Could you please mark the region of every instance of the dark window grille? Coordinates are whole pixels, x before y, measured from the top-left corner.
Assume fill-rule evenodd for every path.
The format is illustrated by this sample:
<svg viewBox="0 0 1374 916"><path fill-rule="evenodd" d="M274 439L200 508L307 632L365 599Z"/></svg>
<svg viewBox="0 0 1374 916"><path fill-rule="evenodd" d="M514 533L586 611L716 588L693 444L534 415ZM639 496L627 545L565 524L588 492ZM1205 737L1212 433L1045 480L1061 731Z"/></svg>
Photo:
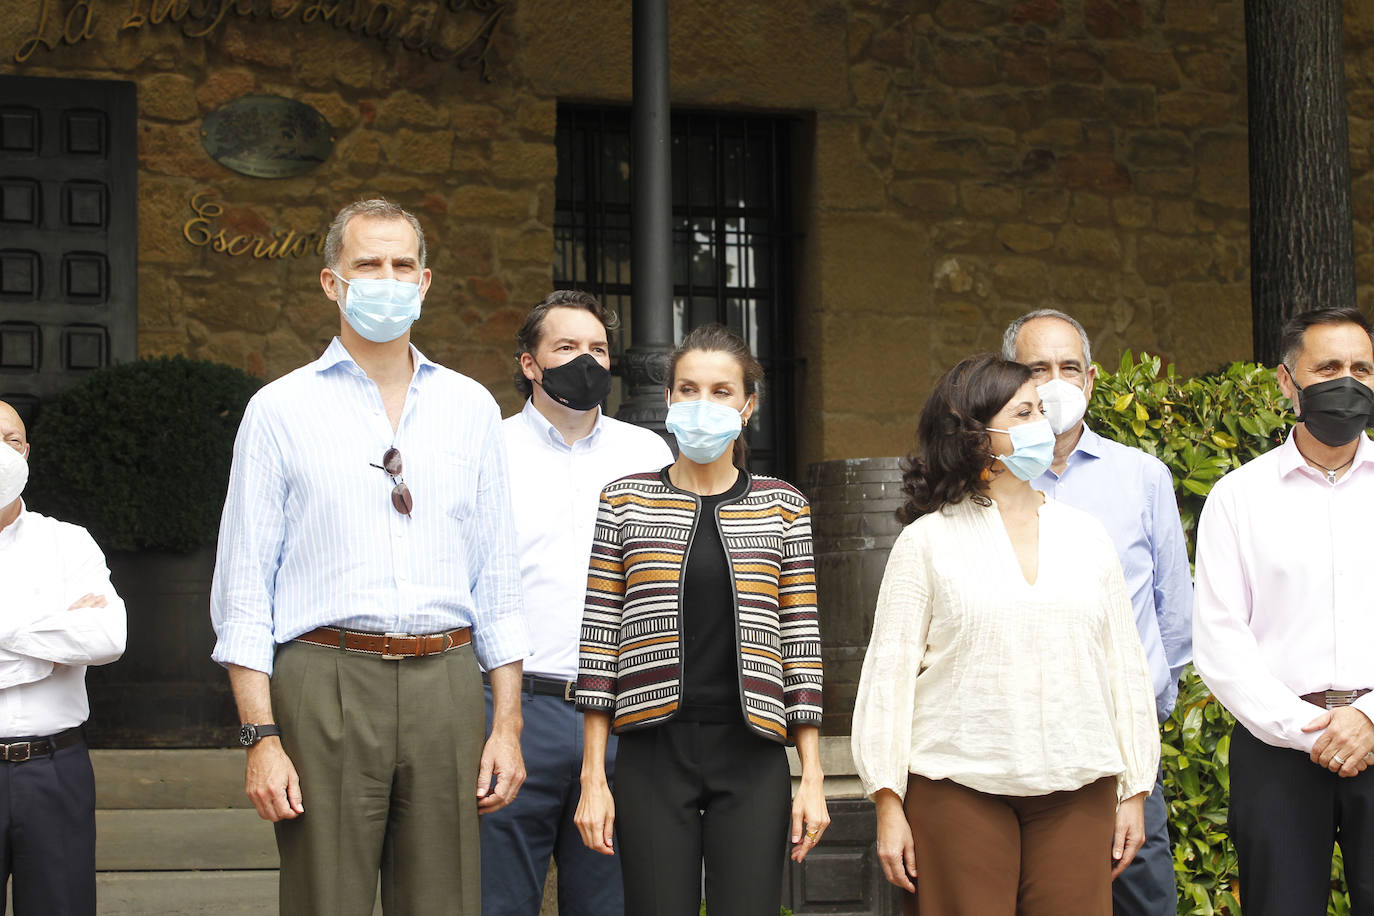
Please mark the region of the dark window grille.
<svg viewBox="0 0 1374 916"><path fill-rule="evenodd" d="M672 116L673 298L675 340L679 342L690 328L713 321L724 323L748 342L765 369L764 400L749 433L752 471L793 479L795 471L795 361L792 331L792 258L790 121L782 118L679 111ZM558 110L554 286L589 290L617 311L625 323L615 348L615 365L629 339L631 276L630 109L564 105Z"/></svg>

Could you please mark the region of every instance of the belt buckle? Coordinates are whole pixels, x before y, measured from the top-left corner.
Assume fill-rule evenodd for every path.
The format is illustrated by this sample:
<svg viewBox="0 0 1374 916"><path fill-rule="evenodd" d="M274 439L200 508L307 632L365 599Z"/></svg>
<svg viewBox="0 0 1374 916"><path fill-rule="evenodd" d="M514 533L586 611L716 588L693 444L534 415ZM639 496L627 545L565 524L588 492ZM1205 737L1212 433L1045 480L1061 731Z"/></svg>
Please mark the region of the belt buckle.
<svg viewBox="0 0 1374 916"><path fill-rule="evenodd" d="M383 650L380 657L384 660L401 660L411 656L404 653L398 654L389 652L393 639L408 639L415 638L412 634L402 633L392 633L390 632L383 635Z"/></svg>
<svg viewBox="0 0 1374 916"><path fill-rule="evenodd" d="M9 762L25 762L31 759L32 749L32 742L25 741L11 744L5 746L5 759ZM17 750L22 747L23 751L23 757L17 756Z"/></svg>
<svg viewBox="0 0 1374 916"><path fill-rule="evenodd" d="M1326 708L1331 709L1349 706L1358 698L1358 690L1328 690L1326 693Z"/></svg>
<svg viewBox="0 0 1374 916"><path fill-rule="evenodd" d="M566 702L570 703L574 702L575 682L573 681L565 681L564 688L563 698Z"/></svg>

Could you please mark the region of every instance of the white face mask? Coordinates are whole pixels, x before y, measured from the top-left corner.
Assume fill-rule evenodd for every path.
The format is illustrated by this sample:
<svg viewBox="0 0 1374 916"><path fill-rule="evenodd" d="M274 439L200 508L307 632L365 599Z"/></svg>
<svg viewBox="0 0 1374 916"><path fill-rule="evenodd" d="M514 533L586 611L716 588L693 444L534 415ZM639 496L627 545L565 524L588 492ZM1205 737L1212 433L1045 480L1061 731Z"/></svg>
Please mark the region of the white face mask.
<svg viewBox="0 0 1374 916"><path fill-rule="evenodd" d="M1086 411L1087 403L1083 389L1061 378L1056 378L1038 386L1037 392L1042 401L1043 411L1055 435L1061 435L1081 421Z"/></svg>
<svg viewBox="0 0 1374 916"><path fill-rule="evenodd" d="M28 480L29 468L26 459L18 452L6 444L0 442L0 508L7 507L20 497Z"/></svg>

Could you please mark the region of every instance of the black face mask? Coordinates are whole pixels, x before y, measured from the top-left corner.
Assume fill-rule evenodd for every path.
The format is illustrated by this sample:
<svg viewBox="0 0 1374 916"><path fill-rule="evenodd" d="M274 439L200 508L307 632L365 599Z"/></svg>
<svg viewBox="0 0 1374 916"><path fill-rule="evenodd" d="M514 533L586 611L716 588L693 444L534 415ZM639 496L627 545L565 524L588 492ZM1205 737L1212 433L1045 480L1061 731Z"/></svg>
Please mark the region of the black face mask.
<svg viewBox="0 0 1374 916"><path fill-rule="evenodd" d="M583 354L559 366L543 369L542 380L538 383L553 400L574 410L585 411L597 407L608 395L611 385L611 374L590 354Z"/></svg>
<svg viewBox="0 0 1374 916"><path fill-rule="evenodd" d="M1374 391L1354 378L1346 376L1310 385L1304 389L1298 386L1294 379L1293 384L1301 396L1299 420L1317 440L1328 446L1339 447L1354 441L1371 423L1371 413L1374 409ZM1289 369L1290 380L1294 376Z"/></svg>

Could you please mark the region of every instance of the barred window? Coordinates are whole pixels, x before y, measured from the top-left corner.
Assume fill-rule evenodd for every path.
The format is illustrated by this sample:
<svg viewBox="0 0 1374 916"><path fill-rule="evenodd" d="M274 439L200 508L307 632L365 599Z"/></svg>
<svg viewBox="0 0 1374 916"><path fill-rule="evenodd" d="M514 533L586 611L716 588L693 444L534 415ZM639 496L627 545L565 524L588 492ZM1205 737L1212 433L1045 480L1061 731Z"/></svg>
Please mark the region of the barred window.
<svg viewBox="0 0 1374 916"><path fill-rule="evenodd" d="M672 116L673 304L675 342L693 327L717 320L747 341L765 369L764 397L757 418L748 431L752 471L795 478L794 400L796 363L790 322L792 269L790 121L782 118L679 111ZM625 324L616 348L616 363L629 339L631 267L630 109L563 105L558 110L554 286L589 290L619 312Z"/></svg>

